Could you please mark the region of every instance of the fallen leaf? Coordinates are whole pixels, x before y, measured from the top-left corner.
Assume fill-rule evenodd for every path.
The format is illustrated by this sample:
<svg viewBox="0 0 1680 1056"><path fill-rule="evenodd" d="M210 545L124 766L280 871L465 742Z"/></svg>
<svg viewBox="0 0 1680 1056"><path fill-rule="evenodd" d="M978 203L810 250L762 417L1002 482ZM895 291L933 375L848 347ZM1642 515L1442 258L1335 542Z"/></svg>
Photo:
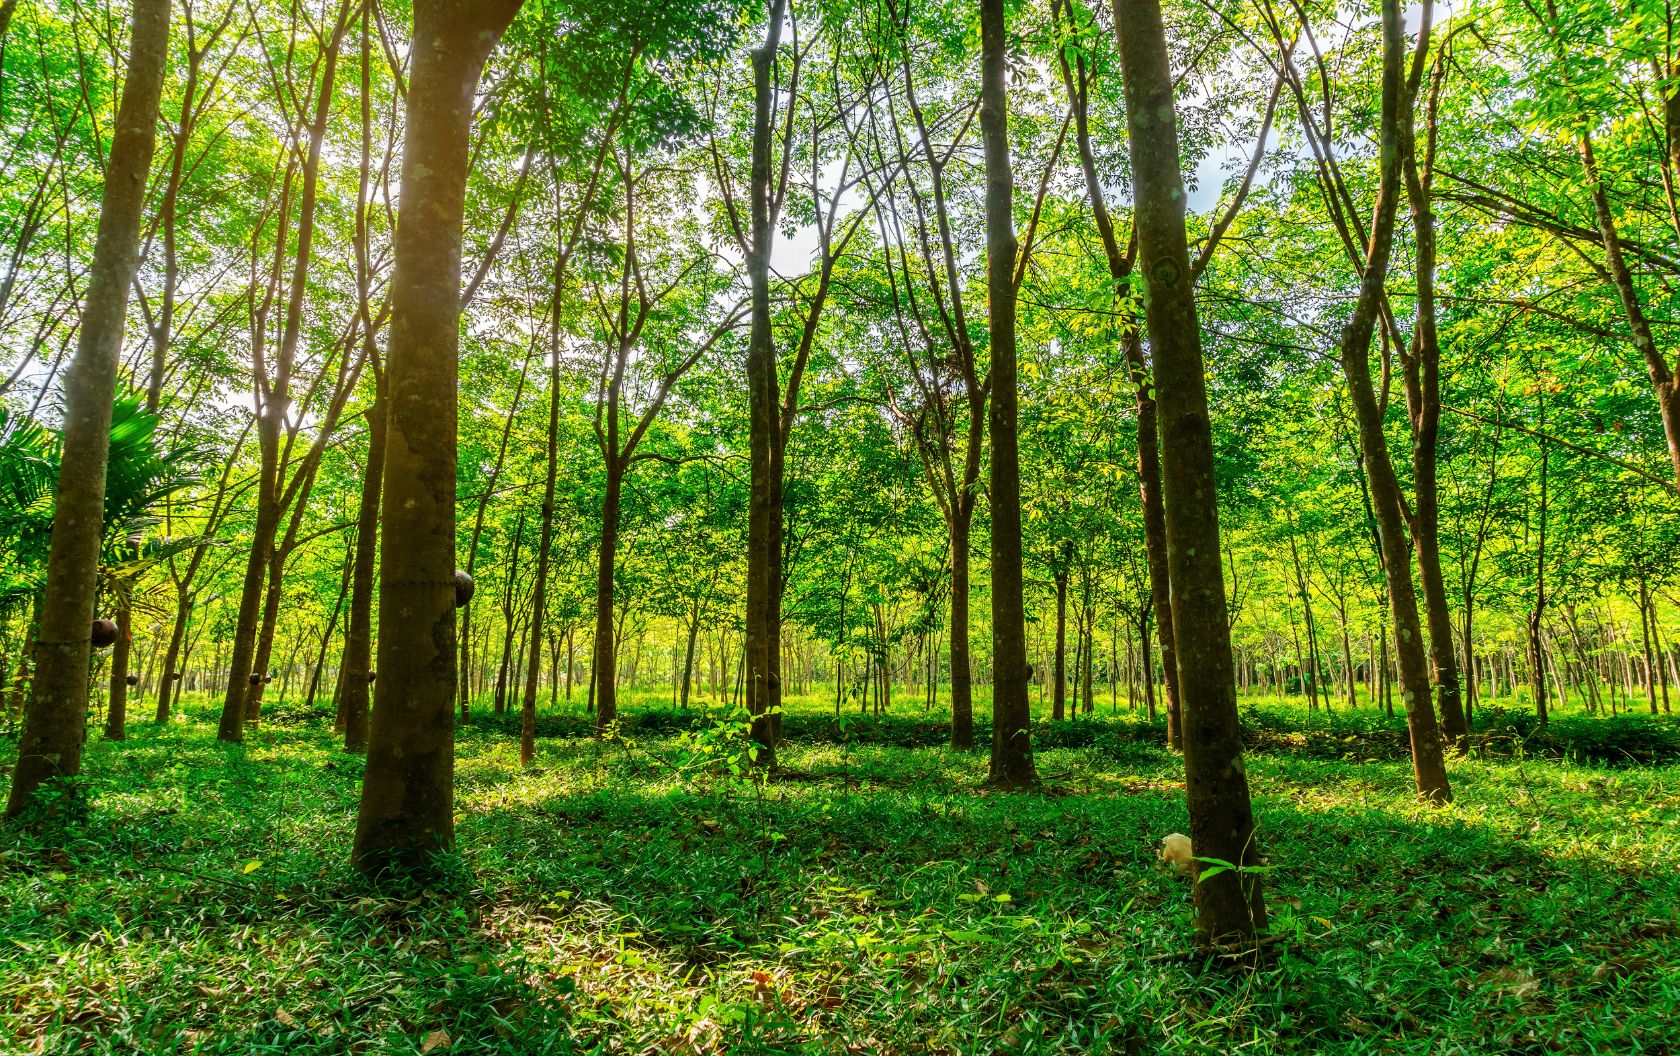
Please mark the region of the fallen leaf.
<svg viewBox="0 0 1680 1056"><path fill-rule="evenodd" d="M1527 999L1538 993L1540 986L1538 979L1532 974L1513 968L1508 967L1482 973L1476 980L1480 984L1521 999Z"/></svg>
<svg viewBox="0 0 1680 1056"><path fill-rule="evenodd" d="M424 1056L439 1049L449 1047L452 1039L445 1029L440 1028L433 1031L426 1036L420 1048L420 1053Z"/></svg>

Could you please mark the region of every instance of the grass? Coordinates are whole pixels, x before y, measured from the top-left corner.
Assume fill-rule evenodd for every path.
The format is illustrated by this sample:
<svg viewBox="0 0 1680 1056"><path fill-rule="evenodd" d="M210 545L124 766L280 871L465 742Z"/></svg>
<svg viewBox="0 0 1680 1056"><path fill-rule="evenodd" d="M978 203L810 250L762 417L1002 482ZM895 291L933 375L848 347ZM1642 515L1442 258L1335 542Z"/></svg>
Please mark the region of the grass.
<svg viewBox="0 0 1680 1056"><path fill-rule="evenodd" d="M86 763L90 810L53 841L14 827L0 830L0 1051L66 1053L1674 1053L1680 1041L1680 766L1593 765L1510 750L1454 762L1455 805L1438 809L1413 802L1407 761L1373 749L1392 728L1371 714L1328 720L1270 705L1249 716L1262 745L1248 767L1269 860L1268 893L1280 955L1253 973L1210 969L1189 957L1189 886L1155 862L1159 837L1186 828L1181 766L1145 725L1121 716L1040 731L1044 793L1001 795L978 790L985 756L896 743L903 731L940 721L913 713L834 728L821 701L792 702L786 778L759 786L710 764L729 744L703 730L627 728L625 743L549 737L529 770L493 716L463 730L458 750L458 851L448 881L421 890L372 887L346 868L360 770L318 721L282 714L236 749L214 741L213 708L198 704L165 730L139 724L126 744L91 744Z"/></svg>

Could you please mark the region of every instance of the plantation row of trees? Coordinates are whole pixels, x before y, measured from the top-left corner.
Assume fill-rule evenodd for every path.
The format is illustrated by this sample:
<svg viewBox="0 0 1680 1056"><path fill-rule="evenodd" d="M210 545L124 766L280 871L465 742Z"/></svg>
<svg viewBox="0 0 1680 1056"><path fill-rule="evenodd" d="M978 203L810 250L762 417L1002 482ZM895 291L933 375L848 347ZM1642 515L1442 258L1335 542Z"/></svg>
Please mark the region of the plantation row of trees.
<svg viewBox="0 0 1680 1056"><path fill-rule="evenodd" d="M0 6L0 199L4 585L0 648L21 737L10 812L22 813L41 784L75 774L94 697L108 737L122 737L132 685L164 722L185 690L216 695L223 739L237 742L275 701L332 702L348 749L369 753L356 855L368 871L418 862L451 840L453 723L479 709L521 711L528 762L539 707L584 706L610 732L624 684L742 703L763 765L773 767L785 692L948 708L953 747L973 746L977 685L990 686L992 783L1030 787L1033 686L1054 718L1108 696L1161 714L1185 756L1196 853L1235 864L1258 862L1239 754L1237 691L1303 694L1313 706L1383 705L1407 715L1420 795L1450 799L1448 758L1479 702L1515 695L1531 708L1665 709L1677 673L1674 544L1680 429L1671 333L1680 233L1680 83L1668 9L1643 1L1553 6L1484 0L1438 23L1432 7L1177 3L861 2L333 0L289 5L156 0L107 5L11 0ZM1255 874L1229 869L1196 887L1204 938L1246 936L1265 921Z"/></svg>

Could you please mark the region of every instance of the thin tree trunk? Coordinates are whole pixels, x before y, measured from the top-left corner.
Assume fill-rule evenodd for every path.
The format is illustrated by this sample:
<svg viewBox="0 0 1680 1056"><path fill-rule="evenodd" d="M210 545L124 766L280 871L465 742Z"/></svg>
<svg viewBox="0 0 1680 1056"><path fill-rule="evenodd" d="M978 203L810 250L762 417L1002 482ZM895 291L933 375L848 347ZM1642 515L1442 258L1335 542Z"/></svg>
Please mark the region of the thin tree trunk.
<svg viewBox="0 0 1680 1056"><path fill-rule="evenodd" d="M774 769L776 738L772 710L773 684L779 681L779 643L773 638L773 599L778 589L779 539L773 529L773 509L780 492L775 479L780 434L777 363L769 285L770 260L775 234L772 155L774 130L774 70L787 0L768 0L764 41L752 51L754 114L749 184L750 236L747 251L751 319L747 361L750 475L748 522L746 616L744 634L745 690L759 765Z"/></svg>
<svg viewBox="0 0 1680 1056"><path fill-rule="evenodd" d="M1445 768L1443 741L1431 698L1430 669L1412 574L1412 545L1407 533L1405 504L1386 439L1382 407L1376 396L1369 359L1375 326L1382 308L1383 284L1391 254L1401 169L1400 124L1403 110L1409 115L1404 92L1404 28L1398 0L1383 0L1383 66L1379 189L1358 301L1341 337L1339 356L1357 426L1358 439L1377 527L1394 633L1397 664L1413 754L1414 773L1418 794L1435 802L1451 801L1451 791Z"/></svg>
<svg viewBox="0 0 1680 1056"><path fill-rule="evenodd" d="M1239 866L1208 877L1199 861L1194 892L1198 937L1207 946L1247 942L1266 930L1266 915L1258 875L1240 868L1260 863L1236 709L1229 621L1220 546L1215 469L1202 354L1184 222L1185 201L1173 95L1173 77L1158 0L1113 0L1136 188L1135 223L1141 269L1148 286L1147 317L1159 401L1164 504L1191 840L1195 855Z"/></svg>
<svg viewBox="0 0 1680 1056"><path fill-rule="evenodd" d="M697 603L691 613L687 633L681 677L680 696L680 707L687 710L689 705L697 639L699 628L699 607ZM568 697L569 695L569 678L568 680Z"/></svg>
<svg viewBox="0 0 1680 1056"><path fill-rule="evenodd" d="M1539 442L1541 453L1538 512L1539 518L1536 554L1536 581L1534 605L1528 616L1528 644L1534 702L1538 723L1545 726L1549 719L1541 630L1547 600L1545 583L1549 488L1549 448L1545 436L1546 408L1544 380L1536 388L1539 410Z"/></svg>
<svg viewBox="0 0 1680 1056"><path fill-rule="evenodd" d="M359 500L356 543L350 608L341 663L344 673L340 680L344 721L344 750L358 753L366 750L369 734L369 697L372 685L374 579L379 549L381 495L386 449L388 400L385 394L385 377L376 373L376 397L368 412L369 444Z"/></svg>
<svg viewBox="0 0 1680 1056"><path fill-rule="evenodd" d="M336 24L326 44L313 114L309 124L297 218L297 230L284 323L272 373L261 345L253 341L253 377L256 399L256 426L261 450L255 527L237 614L233 653L217 738L237 744L243 740L245 725L258 720L263 682L249 677L266 673L280 588L280 572L287 555L275 543L284 511L283 480L285 454L281 439L291 402L292 372L302 335L304 306L316 221L321 154L325 140L339 51L352 9L349 0L343 0ZM280 266L277 258L273 280L278 282ZM284 248L277 242L277 256Z"/></svg>
<svg viewBox="0 0 1680 1056"><path fill-rule="evenodd" d="M324 667L327 650L346 599L353 573L354 563L354 546L346 546L344 566L342 571L340 588L322 636L307 694L306 705L312 707L316 698L321 672Z"/></svg>
<svg viewBox="0 0 1680 1056"><path fill-rule="evenodd" d="M119 600L116 615L118 634L112 653L106 721L104 735L107 740L120 741L126 738L126 718L128 661L132 646L132 606Z"/></svg>
<svg viewBox="0 0 1680 1056"><path fill-rule="evenodd" d="M1055 641L1053 662L1052 719L1058 722L1065 718L1066 687L1066 645L1067 573L1059 569L1055 574L1056 606Z"/></svg>
<svg viewBox="0 0 1680 1056"><path fill-rule="evenodd" d="M537 556L532 615L533 629L522 703L521 746L521 763L528 766L534 760L534 747L537 687L540 665L540 652L547 606L548 576L552 548L555 494L558 466L558 440L561 383L560 364L564 280L569 246L562 245L557 251L553 274L550 344L549 411L546 444L546 466L539 547ZM555 237L562 238L558 223Z"/></svg>
<svg viewBox="0 0 1680 1056"><path fill-rule="evenodd" d="M138 242L167 55L170 8L169 0L133 0L129 59L104 178L97 233L75 356L64 378L63 452L54 498L54 519L38 633L33 651L35 671L5 815L18 816L32 803L40 786L57 778L74 778L80 771L89 676L90 628L95 609L111 419L129 293L137 267Z"/></svg>
<svg viewBox="0 0 1680 1056"><path fill-rule="evenodd" d="M1404 179L1415 235L1416 320L1411 353L1404 366L1406 396L1411 416L1414 506L1411 527L1429 631L1430 655L1439 703L1442 733L1449 743L1464 748L1468 731L1452 634L1452 621L1441 563L1439 540L1438 448L1440 413L1440 356L1435 307L1436 235L1432 201L1432 183L1440 86L1445 67L1439 60L1432 75L1426 106L1424 157L1418 158L1410 103L1404 107L1406 115L1398 124ZM1418 64L1428 52L1430 8L1424 7L1417 50Z"/></svg>
<svg viewBox="0 0 1680 1056"><path fill-rule="evenodd" d="M1163 671L1169 747L1181 747L1178 680L1171 609L1171 592L1162 497L1157 403L1139 328L1135 319L1122 340L1135 392L1139 483L1144 524L1146 559ZM1103 244L1109 273L1118 292L1129 287L1134 261L1116 237L1091 142L1088 117L1088 79L1084 57L1076 54L1071 67L1065 51L1061 57L1064 84L1074 116L1075 137L1094 221Z"/></svg>
<svg viewBox="0 0 1680 1056"><path fill-rule="evenodd" d="M952 717L951 726L951 747L965 751L974 747L972 688L973 679L970 646L970 559L969 552L972 503L967 503L967 516L954 508L949 530L952 566L950 609L950 648ZM973 425L983 427L983 417Z"/></svg>
<svg viewBox="0 0 1680 1056"><path fill-rule="evenodd" d="M1651 642L1651 626L1654 621L1654 616L1651 610L1651 599L1647 579L1642 574L1639 582L1640 596L1641 632L1644 658L1644 678L1650 713L1654 715L1659 714L1656 690L1656 671Z"/></svg>
<svg viewBox="0 0 1680 1056"><path fill-rule="evenodd" d="M989 493L992 517L991 594L993 646L993 737L989 780L1004 789L1037 785L1031 741L1023 590L1016 328L1017 295L1013 277L1018 251L1013 219L1013 179L1007 126L1008 34L1005 0L980 0L982 84L979 122L985 157L986 260L992 391L990 418L991 452Z"/></svg>
<svg viewBox="0 0 1680 1056"><path fill-rule="evenodd" d="M604 732L617 721L617 668L614 606L616 555L621 503L622 478L617 468L609 464L602 508L601 538L597 571L597 602L593 680L593 694L597 732Z"/></svg>

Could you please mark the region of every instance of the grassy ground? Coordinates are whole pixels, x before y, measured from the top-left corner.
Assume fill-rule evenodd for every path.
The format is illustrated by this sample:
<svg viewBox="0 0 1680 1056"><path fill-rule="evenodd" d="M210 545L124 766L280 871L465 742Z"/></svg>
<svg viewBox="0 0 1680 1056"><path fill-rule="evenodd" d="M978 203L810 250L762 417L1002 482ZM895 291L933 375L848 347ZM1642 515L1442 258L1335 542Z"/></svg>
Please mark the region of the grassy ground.
<svg viewBox="0 0 1680 1056"><path fill-rule="evenodd" d="M1445 809L1414 804L1406 761L1366 752L1359 725L1272 738L1249 765L1270 862L1269 894L1281 955L1257 973L1208 969L1187 958L1189 887L1154 861L1159 837L1186 827L1178 760L1120 721L1099 720L1108 737L1047 736L1038 761L1046 792L998 796L978 790L984 755L879 743L865 721L786 748L787 778L759 787L714 764L731 743L701 732L635 732L615 746L572 737L543 741L535 767L522 771L507 733L490 723L463 730L458 759L458 855L452 881L422 890L374 889L345 868L360 770L317 722L269 724L238 749L217 744L208 708L162 731L140 724L127 744L92 744L87 761L90 813L70 826L61 854L19 829L0 830L0 1052L223 1053L1374 1053L1680 1053L1680 766L1598 767L1524 756L1462 760L1452 768L1458 803ZM1306 750L1338 737L1351 760ZM824 708L813 700L789 716L815 724Z"/></svg>

